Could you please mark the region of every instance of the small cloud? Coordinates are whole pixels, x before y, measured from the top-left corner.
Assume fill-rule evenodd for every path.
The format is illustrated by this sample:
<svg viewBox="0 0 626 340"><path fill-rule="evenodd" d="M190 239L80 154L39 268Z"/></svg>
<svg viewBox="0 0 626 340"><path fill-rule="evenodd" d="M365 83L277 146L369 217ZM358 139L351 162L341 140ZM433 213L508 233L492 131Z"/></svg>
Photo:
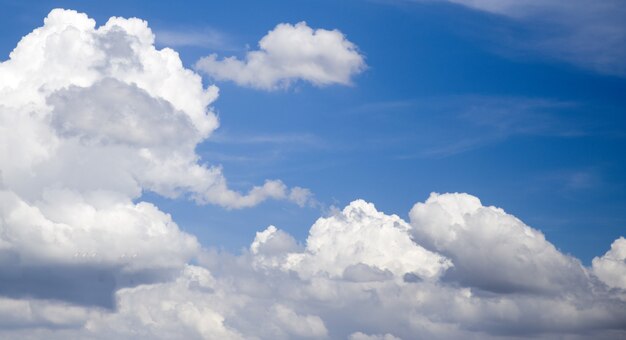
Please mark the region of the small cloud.
<svg viewBox="0 0 626 340"><path fill-rule="evenodd" d="M196 64L196 69L217 80L228 80L243 86L267 90L274 90L280 88L286 88L298 80L306 81L318 86L322 86L334 84L350 85L353 76L363 71L366 67L364 58L353 43L347 40L344 34L337 30L313 29L303 21L295 25L287 24L279 24L259 41L259 50L249 51L243 61L233 57L221 59L215 54L200 59Z"/></svg>
<svg viewBox="0 0 626 340"><path fill-rule="evenodd" d="M289 200L295 203L301 207L303 207L306 205L314 206L317 204L313 198L313 193L308 189L299 187L295 187L290 190L289 196Z"/></svg>
<svg viewBox="0 0 626 340"><path fill-rule="evenodd" d="M169 29L156 31L155 34L156 44L158 45L175 48L182 47L198 47L216 50L234 50L229 38L223 33L211 28L206 28L202 29L187 29L175 30Z"/></svg>

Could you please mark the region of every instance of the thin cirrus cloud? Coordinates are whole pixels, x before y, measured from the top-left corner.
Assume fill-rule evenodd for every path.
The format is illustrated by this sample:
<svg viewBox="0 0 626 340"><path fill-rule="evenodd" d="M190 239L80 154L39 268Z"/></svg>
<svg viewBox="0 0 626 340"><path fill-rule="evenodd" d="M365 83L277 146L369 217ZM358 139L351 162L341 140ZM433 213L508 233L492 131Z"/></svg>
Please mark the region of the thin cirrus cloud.
<svg viewBox="0 0 626 340"><path fill-rule="evenodd" d="M233 47L228 36L221 32L210 28L204 29L169 29L157 30L155 33L155 41L157 45L170 47L174 48L179 47L194 47L209 48L215 50L232 50Z"/></svg>
<svg viewBox="0 0 626 340"><path fill-rule="evenodd" d="M396 128L393 138L385 136L380 140L396 146L401 151L396 157L400 159L421 158L443 158L495 144L520 136L544 136L568 139L578 138L593 135L611 136L615 134L614 119L610 114L611 110L601 113L605 119L591 119L583 114L586 107L581 103L542 98L534 98L515 96L451 95L447 96L371 103L357 107L348 112L353 114L382 117L394 115L409 117L419 117L420 124L409 129Z"/></svg>
<svg viewBox="0 0 626 340"><path fill-rule="evenodd" d="M196 69L208 75L215 80L225 80L232 81L239 85L267 90L272 90L288 87L296 81L306 81L318 86L333 85L331 84L350 85L353 76L363 71L366 66L364 58L357 49L356 45L351 42L338 30L312 29L304 21L294 25L288 24L279 24L259 41L259 50L249 51L243 60L231 57L221 59L215 54L202 58L196 63Z"/></svg>
<svg viewBox="0 0 626 340"><path fill-rule="evenodd" d="M257 233L249 248L238 254L203 248L193 236L179 229L170 216L151 203L137 202L143 189L166 195L189 194L198 201L237 207L270 197L306 200L309 194L304 188L286 189L281 183L270 182L243 195L228 190L219 169L197 165L193 147L217 128L217 119L207 107L217 98L216 88L203 88L199 76L184 68L172 49L155 50L148 24L138 19L113 18L99 28L83 13L54 9L40 27L22 39L8 60L0 64L0 146L1 179L0 186L0 338L174 339L292 339L297 338L368 339L494 339L511 337L615 339L626 335L625 241L620 237L606 254L596 257L589 268L556 248L541 233L499 208L484 205L477 197L461 193L435 194L413 206L408 220L379 211L374 205L359 199L312 224L307 241L300 245L290 234L273 226Z"/></svg>
<svg viewBox="0 0 626 340"><path fill-rule="evenodd" d="M570 1L549 0L545 1L527 0L413 0L421 2L443 1L460 5L476 10L502 16L521 23L527 29L527 35L513 40L503 37L503 43L519 50L532 51L537 54L564 61L598 72L622 77L626 75L626 23L623 19L626 15L623 2L619 0L597 1L574 0Z"/></svg>

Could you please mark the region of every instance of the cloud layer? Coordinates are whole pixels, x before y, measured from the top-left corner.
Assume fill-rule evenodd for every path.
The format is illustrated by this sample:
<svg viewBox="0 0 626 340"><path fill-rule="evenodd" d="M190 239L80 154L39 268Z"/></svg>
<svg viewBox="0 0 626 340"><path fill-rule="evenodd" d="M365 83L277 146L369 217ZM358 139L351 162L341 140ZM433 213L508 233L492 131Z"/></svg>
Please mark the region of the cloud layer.
<svg viewBox="0 0 626 340"><path fill-rule="evenodd" d="M359 199L329 216L320 218L310 229L306 244L299 244L293 236L273 226L257 233L248 250L235 254L202 248L193 236L182 232L171 218L152 204L140 201L141 191L150 190L167 197L186 195L200 203L213 203L233 208L253 205L270 197L305 203L309 194L304 188L287 189L282 182L269 181L245 195L229 190L220 169L199 164L193 148L217 128L217 118L207 107L218 97L216 87L203 88L200 77L183 66L174 50L153 48L153 36L146 23L138 19L112 18L98 29L88 16L73 11L53 10L40 27L22 39L0 71L0 338L41 339L135 339L139 338L268 339L330 338L335 339L477 339L515 337L617 338L626 336L625 241L621 238L588 269L576 259L557 250L541 233L499 208L486 206L469 194L434 194L411 209L409 221L378 211L374 205Z"/></svg>
<svg viewBox="0 0 626 340"><path fill-rule="evenodd" d="M0 319L9 326L0 335L10 337L24 336L52 338L137 338L272 339L310 338L355 339L449 339L456 338L485 339L509 337L612 339L626 335L626 292L619 282L624 279L623 272L610 270L611 277L603 277L600 261L620 262L621 238L608 253L594 262L593 268L585 268L575 259L556 250L541 234L499 208L483 206L477 198L466 194L433 194L428 200L412 207L410 224L394 215L386 215L362 200L354 201L342 211L320 219L312 226L306 244L300 245L288 234L272 226L257 234L249 250L237 255L204 249L197 257L195 265L185 265L170 280L119 289L115 292L116 307L112 310L81 306L60 299L4 298L0 302Z"/></svg>
<svg viewBox="0 0 626 340"><path fill-rule="evenodd" d="M363 57L352 42L348 41L344 35L338 30L312 29L304 21L294 25L288 24L279 24L259 41L259 50L247 52L245 60L240 60L234 57L225 58L220 60L216 54L201 58L196 64L196 68L202 72L217 80L228 80L233 81L239 85L268 90L287 87L298 80L306 81L318 86L336 84L349 85L353 76L364 70L366 66Z"/></svg>

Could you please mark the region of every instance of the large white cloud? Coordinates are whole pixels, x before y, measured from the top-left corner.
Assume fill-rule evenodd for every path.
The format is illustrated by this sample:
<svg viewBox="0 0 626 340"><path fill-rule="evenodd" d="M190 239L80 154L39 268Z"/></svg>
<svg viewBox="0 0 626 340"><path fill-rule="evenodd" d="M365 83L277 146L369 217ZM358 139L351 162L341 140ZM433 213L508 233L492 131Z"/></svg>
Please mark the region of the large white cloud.
<svg viewBox="0 0 626 340"><path fill-rule="evenodd" d="M593 271L603 282L612 287L620 288L626 290L626 240L623 236L618 239L611 244L611 249L605 254L603 256L594 258L592 262Z"/></svg>
<svg viewBox="0 0 626 340"><path fill-rule="evenodd" d="M216 53L200 59L196 64L196 68L217 80L230 80L240 85L269 90L288 86L299 79L320 86L334 84L349 85L354 75L364 70L365 66L364 58L358 51L355 45L351 42L338 30L312 29L304 21L294 25L288 24L279 24L259 41L259 50L247 52L245 60L240 60L234 57L219 60Z"/></svg>
<svg viewBox="0 0 626 340"><path fill-rule="evenodd" d="M544 291L559 292L579 286L587 281L587 276L581 264L575 259L562 254L552 244L547 241L542 233L527 226L518 219L495 207L484 207L478 198L467 194L448 194L444 195L432 194L425 203L417 203L410 212L413 235L417 241L451 258L455 266L448 275L468 285L498 292L529 291Z"/></svg>
<svg viewBox="0 0 626 340"><path fill-rule="evenodd" d="M199 245L194 236L182 232L169 216L153 205L139 200L144 191L152 191L167 197L187 196L201 204L216 204L229 208L241 208L255 205L269 198L290 200L302 205L307 203L310 192L302 187L290 189L279 180L268 181L244 194L229 189L220 167L201 164L194 148L218 127L218 119L209 106L217 99L218 90L215 86L203 87L201 77L183 66L178 54L170 49L157 50L154 46L154 37L146 22L138 19L110 18L104 26L96 27L95 21L76 11L54 9L45 19L43 25L22 38L7 60L0 63L0 261L5 269L0 274L0 293L13 298L25 295L48 299L64 299L80 304L114 307L113 294L117 288L166 279L176 272L198 253Z"/></svg>
<svg viewBox="0 0 626 340"><path fill-rule="evenodd" d="M283 269L294 270L304 277L309 277L322 274L332 277L358 281L384 280L395 276L401 279L406 275L415 276L421 279L429 279L436 278L452 265L448 259L427 250L411 241L410 226L396 215L386 215L376 210L373 204L360 200L353 202L337 215L319 219L311 228L305 251L289 253L282 265ZM253 253L263 255L267 241L263 242L257 237L254 243ZM265 233L273 233L278 236L265 238L272 241L281 235L269 228Z"/></svg>
<svg viewBox="0 0 626 340"><path fill-rule="evenodd" d="M200 76L184 68L176 52L170 49L157 50L154 46L154 37L146 22L138 19L111 18L105 25L96 28L93 19L73 11L53 10L45 20L44 25L25 36L11 54L10 59L0 64L0 160L3 182L7 188L31 199L39 197L43 189L54 185L82 192L93 190L111 190L135 199L144 190L151 190L166 196L175 196L188 191L199 203L212 203L231 208L252 206L268 198L287 199L294 197L281 181L270 181L243 195L229 189L219 167L209 167L200 164L193 148L219 126L217 117L208 107L217 97L218 90L214 85L204 89ZM296 189L297 202L303 203L301 189Z"/></svg>
<svg viewBox="0 0 626 340"><path fill-rule="evenodd" d="M16 298L0 300L0 316L7 314L9 327L0 332L0 336L15 337L29 335L38 338L167 338L176 337L214 339L288 339L297 338L368 339L412 339L416 337L434 339L489 339L529 337L551 339L556 337L609 339L623 337L626 331L626 303L621 288L608 289L590 273L583 282L575 281L561 287L562 291L482 288L460 276L429 277L407 276L405 272L431 267L450 272L456 268L444 265L443 256L425 250L415 243L405 243L414 228L396 216L383 214L364 201L355 201L341 212L316 222L305 245L300 245L288 234L274 227L258 233L248 252L238 255L209 250L203 251L196 265L185 265L173 280L119 289L115 294L117 308L112 310L88 308L62 302ZM456 194L434 195L424 203L418 203L420 213L429 216L429 221L445 231L455 230L461 222L459 218L481 209L493 210L506 220L506 215L500 209L482 206L474 196ZM514 257L516 251L539 267L546 264L546 257L555 257L557 262L565 255L558 252L528 254L517 246L512 246L510 255L494 253L499 256ZM497 218L481 219L481 226L487 230L501 229L510 230L512 239L520 236L514 223L504 224ZM521 265L515 269L541 282L545 273L539 269ZM505 272L515 263L509 260L489 262L492 273ZM469 245L476 241L470 233L457 233L457 239ZM306 257L306 261L288 262L295 253ZM556 268L553 276L570 277L562 268ZM353 268L356 274L346 275L346 268ZM484 248L493 248L493 244L485 240ZM530 238L536 230L526 227ZM449 214L464 209L465 213L460 215ZM456 258L455 266L462 265L463 260ZM448 215L442 213L442 205L448 209ZM327 260L336 255L337 261Z"/></svg>

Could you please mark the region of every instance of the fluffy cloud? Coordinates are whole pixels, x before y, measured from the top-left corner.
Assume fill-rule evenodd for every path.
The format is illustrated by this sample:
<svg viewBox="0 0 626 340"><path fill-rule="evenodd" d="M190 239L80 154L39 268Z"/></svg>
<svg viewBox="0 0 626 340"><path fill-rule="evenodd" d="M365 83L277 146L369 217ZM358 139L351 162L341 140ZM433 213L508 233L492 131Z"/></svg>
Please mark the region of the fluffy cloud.
<svg viewBox="0 0 626 340"><path fill-rule="evenodd" d="M312 226L305 251L301 253L289 253L283 268L295 270L304 277L308 277L323 274L333 277L341 277L358 281L367 281L393 277L415 276L422 280L435 278L452 265L446 258L425 249L412 241L409 232L411 227L397 216L393 215L389 216L376 210L373 204L360 200L353 202L337 215L320 219Z"/></svg>
<svg viewBox="0 0 626 340"><path fill-rule="evenodd" d="M475 339L518 337L552 338L556 337L609 339L623 337L626 331L626 301L621 288L608 289L588 268L571 269L583 271L585 279L562 284L559 290L524 286L523 274L545 284L544 274L558 283L572 274L557 266L565 256L556 250L536 231L497 208L482 206L477 198L466 194L433 194L426 202L417 204L412 211L412 226L396 216L377 211L373 205L359 200L332 216L319 219L312 227L306 244L300 245L288 234L274 227L258 233L248 252L237 255L209 250L202 250L196 265L187 265L171 280L118 289L115 293L116 308L111 310L81 307L63 302L13 298L2 300L0 314L15 311L7 321L12 327L0 331L0 336L14 337L27 335L39 338L168 338L175 337L214 339L258 338L263 339L317 338L350 339L411 339L417 336L432 339L468 338ZM485 260L501 286L506 283L497 273L508 273L513 265L524 288L497 289L460 275L447 276L459 266L468 266L474 259L461 259L449 248L452 233L458 247L472 247L478 242L480 247L494 250L494 255L504 260ZM410 238L419 227L428 230L440 229L443 237L422 244L427 250ZM502 254L484 233L492 233L511 250ZM449 254L449 258L435 252L434 244ZM532 250L548 248L537 252L527 252L521 244ZM545 273L544 266L554 269L554 273ZM424 274L443 272L443 276ZM470 222L479 217L481 223Z"/></svg>
<svg viewBox="0 0 626 340"><path fill-rule="evenodd" d="M612 287L620 288L626 290L626 240L623 236L618 239L611 244L611 248L604 256L594 258L592 262L593 271L603 282Z"/></svg>
<svg viewBox="0 0 626 340"><path fill-rule="evenodd" d="M432 194L426 202L416 204L410 213L413 234L417 241L451 258L455 266L447 275L467 285L496 292L532 291L557 293L579 286L587 281L587 276L581 264L575 259L562 254L552 244L547 241L542 233L527 226L518 219L498 208L482 206L479 199L467 194L448 194L444 195Z"/></svg>
<svg viewBox="0 0 626 340"><path fill-rule="evenodd" d="M215 54L202 58L196 64L197 69L218 80L230 80L240 85L269 90L288 86L298 80L308 81L315 85L321 86L335 84L347 85L351 83L352 76L361 72L366 67L364 60L353 43L347 40L343 34L337 30L311 29L304 21L295 25L285 24L279 24L259 41L259 50L248 52L244 60L231 57L219 60Z"/></svg>
<svg viewBox="0 0 626 340"><path fill-rule="evenodd" d="M96 28L94 21L85 15L71 11L53 10L45 20L44 25L25 36L11 54L10 59L0 64L0 145L0 161L4 186L22 196L37 200L46 187L55 186L82 192L97 190L115 191L131 198L137 198L143 190L150 190L170 198L188 192L197 202L217 204L231 208L252 206L268 198L291 199L303 205L309 193L300 188L290 191L281 181L269 181L244 195L229 189L219 167L209 167L200 164L193 148L219 126L217 118L208 106L217 99L218 89L214 86L203 88L200 76L184 68L176 52L170 49L154 49L154 37L146 22L138 19L111 18L105 25Z"/></svg>
<svg viewBox="0 0 626 340"><path fill-rule="evenodd" d="M544 274L558 283L557 275L565 279L573 275L556 266L564 256L543 239L532 241L526 238L539 237L538 232L497 208L482 206L477 198L464 194L433 195L426 202L417 204L412 211L412 226L396 216L379 212L369 203L357 200L333 216L322 218L313 225L306 245L300 245L288 234L274 227L258 233L248 252L237 255L204 249L196 265L187 265L171 280L118 289L115 293L116 308L111 310L82 307L65 302L25 299L3 299L0 314L13 312L6 322L13 326L2 331L1 336L30 336L50 338L168 338L175 337L214 339L267 338L410 339L416 336L433 339L467 338L474 339L518 337L552 338L556 337L609 339L622 337L626 331L626 301L620 287L609 289L586 268L578 268L586 274L584 280L560 285L561 290L525 287L524 275L545 283ZM510 273L509 266L516 266L523 289L513 283L513 289L497 289L460 275L445 275L475 260L463 259L440 244L449 244L452 233L457 246L472 247L478 242L503 260L486 260L500 286L506 283L497 273ZM427 230L440 229L445 236L433 243L450 255L450 260L434 252L430 241L423 244L429 251L410 240L410 236L420 226ZM494 233L510 250L506 254L499 251L485 233ZM528 253L521 245L537 249L533 242L552 249ZM480 215L480 224L472 224L473 215ZM443 276L425 276L425 273L443 272ZM494 232L501 229L510 232L510 236ZM545 273L544 266L554 269L554 273ZM460 228L469 228L470 232L461 232Z"/></svg>
<svg viewBox="0 0 626 340"><path fill-rule="evenodd" d="M88 332L94 334L107 334L101 338L109 338L113 335L124 338L132 334L133 337L166 339L170 338L184 338L237 339L242 338L240 334L226 326L219 306L215 306L215 294L209 293L214 289L215 281L207 271L199 267L187 266L176 280L170 282L124 289L117 292L118 306L116 313L112 314L104 314L91 320L87 327Z"/></svg>
<svg viewBox="0 0 626 340"><path fill-rule="evenodd" d="M218 97L216 86L203 87L201 77L183 66L178 54L170 49L157 50L154 46L154 37L146 22L138 19L110 18L104 26L96 27L94 20L74 11L55 9L46 18L43 25L22 38L7 60L0 63L0 261L4 269L0 275L0 294L13 298L28 296L44 299L61 299L77 304L114 308L114 293L119 288L168 279L196 255L200 248L194 236L181 232L171 218L153 205L139 200L143 191L152 191L167 197L187 196L201 204L209 203L234 208L253 206L269 198L290 200L302 205L308 202L311 192L302 188L290 189L279 180L268 181L244 194L230 190L220 168L200 164L194 148L218 127L218 119L209 107Z"/></svg>

